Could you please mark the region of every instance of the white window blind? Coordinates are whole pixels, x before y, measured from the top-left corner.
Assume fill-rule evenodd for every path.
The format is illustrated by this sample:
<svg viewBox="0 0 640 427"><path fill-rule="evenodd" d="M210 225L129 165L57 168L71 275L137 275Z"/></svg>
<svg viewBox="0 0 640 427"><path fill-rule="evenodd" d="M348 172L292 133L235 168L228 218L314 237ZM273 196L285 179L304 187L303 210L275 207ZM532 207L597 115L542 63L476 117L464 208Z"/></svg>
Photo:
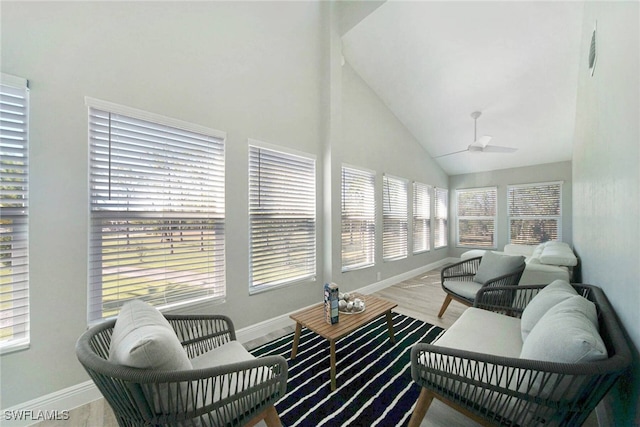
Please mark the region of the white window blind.
<svg viewBox="0 0 640 427"><path fill-rule="evenodd" d="M29 316L28 203L29 166L28 147L28 126L29 92L26 80L2 73L0 83L0 302L0 349L2 353L25 348L29 345L30 333Z"/></svg>
<svg viewBox="0 0 640 427"><path fill-rule="evenodd" d="M250 145L249 150L249 199L251 264L250 269L250 293L307 279L315 279L316 265L316 206L315 159L276 150Z"/></svg>
<svg viewBox="0 0 640 427"><path fill-rule="evenodd" d="M431 230L431 186L418 182L413 182L413 254L430 250Z"/></svg>
<svg viewBox="0 0 640 427"><path fill-rule="evenodd" d="M435 209L434 242L434 247L437 248L446 247L448 244L448 189L435 188Z"/></svg>
<svg viewBox="0 0 640 427"><path fill-rule="evenodd" d="M375 251L375 173L363 170L342 166L342 213L341 222L342 244L342 272L368 267L374 265Z"/></svg>
<svg viewBox="0 0 640 427"><path fill-rule="evenodd" d="M457 245L464 247L496 248L496 227L495 227L497 208L497 188L494 187L490 188L481 188L457 190L456 192L457 224Z"/></svg>
<svg viewBox="0 0 640 427"><path fill-rule="evenodd" d="M408 184L406 180L392 177L385 175L383 178L383 259L387 261L401 259L407 257L408 247L408 223L407 190Z"/></svg>
<svg viewBox="0 0 640 427"><path fill-rule="evenodd" d="M532 245L551 240L561 240L562 204L561 200L562 182L545 183L508 186L509 239L511 243Z"/></svg>
<svg viewBox="0 0 640 427"><path fill-rule="evenodd" d="M114 316L125 301L138 298L160 308L225 295L225 277L224 134L213 130L208 134L189 130L189 123L177 128L173 120L146 114L144 119L91 107L89 111L90 151L90 188L89 321Z"/></svg>

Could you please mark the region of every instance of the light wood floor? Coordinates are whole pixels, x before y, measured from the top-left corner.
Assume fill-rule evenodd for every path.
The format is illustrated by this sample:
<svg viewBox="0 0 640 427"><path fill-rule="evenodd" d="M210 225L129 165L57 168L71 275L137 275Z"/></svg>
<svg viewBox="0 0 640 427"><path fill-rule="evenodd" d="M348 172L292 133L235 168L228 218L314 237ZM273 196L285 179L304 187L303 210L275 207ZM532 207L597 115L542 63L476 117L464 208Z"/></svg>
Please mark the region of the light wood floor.
<svg viewBox="0 0 640 427"><path fill-rule="evenodd" d="M374 295L390 300L399 305L393 311L448 329L467 307L453 301L441 319L437 315L445 296L440 285L440 269L433 270L397 284L375 293ZM102 398L91 403L72 410L68 421L47 421L36 424L37 427L101 426L108 427L118 427L112 412ZM438 401L434 400L420 427L475 427L480 425ZM293 325L244 344L248 349L252 349L262 344L293 331ZM597 427L598 423L593 413L583 427ZM257 425L264 426L264 422Z"/></svg>

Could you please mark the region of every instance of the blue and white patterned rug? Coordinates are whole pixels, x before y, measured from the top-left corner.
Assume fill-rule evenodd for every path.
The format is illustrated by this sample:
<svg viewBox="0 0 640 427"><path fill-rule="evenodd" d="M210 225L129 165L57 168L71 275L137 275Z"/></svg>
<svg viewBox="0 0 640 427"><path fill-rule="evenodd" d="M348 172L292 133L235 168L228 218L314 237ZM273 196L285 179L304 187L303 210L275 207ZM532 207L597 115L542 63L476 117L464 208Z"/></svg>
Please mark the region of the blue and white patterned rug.
<svg viewBox="0 0 640 427"><path fill-rule="evenodd" d="M290 361L293 333L258 347L251 352L257 356L280 355L286 358L289 366L289 376L286 395L277 402L276 407L284 426L290 427L299 426L403 426L407 424L420 391L419 387L412 381L410 371L410 350L416 342L431 342L442 333L443 329L401 314L393 313L394 328L396 344L390 343L387 326L384 316L336 342L337 374L337 389L331 393L330 386L329 357L329 342L307 329L303 329L296 359Z"/></svg>

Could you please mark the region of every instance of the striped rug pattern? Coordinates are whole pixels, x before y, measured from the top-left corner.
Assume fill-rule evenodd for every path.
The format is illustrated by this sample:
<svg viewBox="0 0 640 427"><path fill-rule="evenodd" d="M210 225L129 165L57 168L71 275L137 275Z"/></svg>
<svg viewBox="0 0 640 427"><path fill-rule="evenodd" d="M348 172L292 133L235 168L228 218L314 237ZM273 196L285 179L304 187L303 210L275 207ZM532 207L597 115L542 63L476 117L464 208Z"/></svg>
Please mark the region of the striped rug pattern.
<svg viewBox="0 0 640 427"><path fill-rule="evenodd" d="M431 342L442 333L443 329L398 313L392 313L396 343L390 343L385 317L380 318L336 342L337 374L337 389L332 393L330 389L329 354L329 342L308 330L303 328L296 360L290 360L293 337L292 333L254 349L252 353L257 356L278 354L286 358L289 366L289 377L286 395L275 405L285 427L306 426L401 426L406 425L420 391L410 378L410 349L416 342Z"/></svg>

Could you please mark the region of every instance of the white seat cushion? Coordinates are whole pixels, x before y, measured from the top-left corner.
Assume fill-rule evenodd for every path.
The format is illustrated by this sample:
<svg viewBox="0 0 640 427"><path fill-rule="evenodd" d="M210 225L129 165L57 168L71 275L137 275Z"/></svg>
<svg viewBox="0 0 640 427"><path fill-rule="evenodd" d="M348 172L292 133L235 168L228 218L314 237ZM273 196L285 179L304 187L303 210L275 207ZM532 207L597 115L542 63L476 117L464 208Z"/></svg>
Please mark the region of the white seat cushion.
<svg viewBox="0 0 640 427"><path fill-rule="evenodd" d="M482 285L473 281L467 281L445 280L443 286L451 291L456 294L461 296L472 300L475 299L476 294Z"/></svg>
<svg viewBox="0 0 640 427"><path fill-rule="evenodd" d="M520 319L473 307L469 307L452 326L446 330L444 334L433 343L440 346L506 357L519 357L522 349Z"/></svg>
<svg viewBox="0 0 640 427"><path fill-rule="evenodd" d="M527 265L519 282L519 285L538 284L549 284L556 280L563 280L569 282L571 279L571 274L568 267L564 266L559 266L535 263L538 260L530 259L527 263Z"/></svg>
<svg viewBox="0 0 640 427"><path fill-rule="evenodd" d="M201 407L242 392L261 383L273 378L274 374L270 368L265 366L261 366L249 370L221 376L196 393L195 398L196 407ZM192 359L191 360L194 369L204 369L219 366L227 365L255 359L238 341L231 341L206 352Z"/></svg>
<svg viewBox="0 0 640 427"><path fill-rule="evenodd" d="M222 365L235 363L255 359L244 347L239 341L231 341L191 359L191 363L194 369L203 369Z"/></svg>

